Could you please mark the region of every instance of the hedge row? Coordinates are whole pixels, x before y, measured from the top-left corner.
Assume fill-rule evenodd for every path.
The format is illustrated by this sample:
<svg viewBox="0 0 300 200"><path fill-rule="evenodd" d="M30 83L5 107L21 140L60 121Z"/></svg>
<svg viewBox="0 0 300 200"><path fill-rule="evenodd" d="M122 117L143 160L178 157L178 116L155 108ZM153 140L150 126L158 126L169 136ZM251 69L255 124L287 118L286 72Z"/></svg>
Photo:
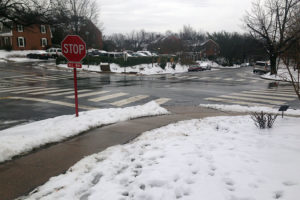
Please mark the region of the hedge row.
<svg viewBox="0 0 300 200"><path fill-rule="evenodd" d="M135 66L135 65L146 64L155 63L159 62L164 65L164 63L169 62L170 62L171 59L166 57L128 57L127 61L123 61L125 60L122 58L113 58L105 56L93 57L95 56L88 56L83 59L82 63L86 65L88 64L93 65L98 65L101 63L113 63L117 64L122 67ZM67 62L67 60L63 57L61 56L56 59L56 64L66 64ZM177 61L177 58L173 59L175 61Z"/></svg>

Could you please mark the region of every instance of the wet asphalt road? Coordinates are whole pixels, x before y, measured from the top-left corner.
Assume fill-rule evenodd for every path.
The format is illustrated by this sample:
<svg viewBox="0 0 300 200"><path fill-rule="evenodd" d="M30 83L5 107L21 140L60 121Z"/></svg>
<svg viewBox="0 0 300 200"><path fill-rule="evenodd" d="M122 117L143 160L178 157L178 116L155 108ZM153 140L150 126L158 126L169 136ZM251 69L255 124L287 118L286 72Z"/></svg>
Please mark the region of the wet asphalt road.
<svg viewBox="0 0 300 200"><path fill-rule="evenodd" d="M300 106L297 100L288 96L281 95L274 100L270 97L274 102L269 103L267 99L255 101L256 97L265 96L264 91L273 92L279 91L286 95L286 89L292 97L290 84L282 83L275 87L273 81L263 80L257 75L252 73L252 67L247 68L231 69L226 69L178 74L174 74L143 76L128 74L99 73L83 72L78 72L78 86L79 94L85 94L79 98L80 111L84 111L99 108L109 108L124 107L144 104L152 100L156 100L164 106L185 105L189 106L203 103L218 104L264 105L275 107L281 104L288 104L295 108L299 108ZM70 70L57 70L53 63L30 63L14 64L0 63L0 130L6 128L19 124L67 114L74 114L75 110L73 106L74 102L73 95L73 72ZM259 90L257 94L252 94L252 90ZM242 92L251 92L246 94ZM230 95L225 97L221 95Z"/></svg>

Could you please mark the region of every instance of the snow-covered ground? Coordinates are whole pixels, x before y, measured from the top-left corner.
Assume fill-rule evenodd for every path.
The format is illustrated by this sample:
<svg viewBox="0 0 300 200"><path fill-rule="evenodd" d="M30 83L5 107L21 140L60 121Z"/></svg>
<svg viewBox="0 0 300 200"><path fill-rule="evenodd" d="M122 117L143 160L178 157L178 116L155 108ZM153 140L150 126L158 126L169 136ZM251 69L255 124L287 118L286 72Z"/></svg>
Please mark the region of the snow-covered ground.
<svg viewBox="0 0 300 200"><path fill-rule="evenodd" d="M240 65L226 66L219 65L219 64L213 61L197 61L197 62L200 66L205 67L209 66L213 68L217 68L230 69L234 69L242 67Z"/></svg>
<svg viewBox="0 0 300 200"><path fill-rule="evenodd" d="M101 109L83 112L79 112L79 117L76 118L75 115L69 115L61 116L18 126L0 131L0 162L11 159L12 157L29 151L33 149L49 143L62 141L67 138L81 133L90 129L104 125L139 117L168 114L167 110L159 106L156 102L153 101L141 106L122 108Z"/></svg>
<svg viewBox="0 0 300 200"><path fill-rule="evenodd" d="M122 73L126 72L127 73L134 73L146 75L165 74L183 73L188 71L188 66L183 66L179 64L177 64L175 69L172 68L170 63L166 66L165 70L164 70L156 64L155 63L152 67L152 64L143 64L135 66L129 67L121 67L114 63L110 63L110 68L111 72L118 73ZM89 65L91 66L86 65L82 65L82 69L77 69L80 70L96 72L101 72L100 66L98 65ZM64 69L68 68L66 64L59 64L58 67L60 68L64 68Z"/></svg>
<svg viewBox="0 0 300 200"><path fill-rule="evenodd" d="M34 53L41 52L40 50L32 50L14 51L10 51L0 50L0 62L8 62L6 61L15 62L32 62L39 61L43 61L45 60L34 59L30 59L25 56L30 53Z"/></svg>
<svg viewBox="0 0 300 200"><path fill-rule="evenodd" d="M290 82L291 80L291 78L287 69L285 68L280 68L282 69L278 69L277 75L272 75L269 73L263 74L265 75L261 75L262 78L272 80L281 81L285 81ZM294 80L296 80L297 82L298 76L298 71L293 71L295 70L291 69L292 74L294 78Z"/></svg>
<svg viewBox="0 0 300 200"><path fill-rule="evenodd" d="M116 146L109 148L103 152L86 157L70 168L66 173L50 179L47 183L33 191L26 199L55 199L124 200L128 199L141 200L155 200L159 199L168 200L180 199L199 200L261 200L276 199L299 200L300 194L300 131L300 119L287 117L277 119L273 128L262 130L257 128L249 116L238 116L234 117L214 117L201 120L193 120L181 122L147 132L129 144Z"/></svg>
<svg viewBox="0 0 300 200"><path fill-rule="evenodd" d="M247 107L249 106L231 105L213 104L200 104L201 107L203 107L215 109L223 111L241 112L245 113L258 112L264 111L265 112L273 114L281 114L281 112L277 110L280 108L273 108L256 106ZM288 110L284 112L285 115L296 116L300 116L300 110L294 109L288 109Z"/></svg>

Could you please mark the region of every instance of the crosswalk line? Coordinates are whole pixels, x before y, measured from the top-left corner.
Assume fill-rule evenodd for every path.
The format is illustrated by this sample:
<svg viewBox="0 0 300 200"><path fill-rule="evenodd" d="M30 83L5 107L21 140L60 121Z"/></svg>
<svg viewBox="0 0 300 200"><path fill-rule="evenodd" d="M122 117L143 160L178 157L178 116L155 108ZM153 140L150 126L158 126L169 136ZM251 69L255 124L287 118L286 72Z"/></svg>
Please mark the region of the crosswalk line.
<svg viewBox="0 0 300 200"><path fill-rule="evenodd" d="M179 76L176 78L180 79L184 79L190 76Z"/></svg>
<svg viewBox="0 0 300 200"><path fill-rule="evenodd" d="M129 104L134 102L139 101L141 100L150 97L147 95L139 95L137 96L131 97L127 99L122 100L111 103L111 105L118 106L120 107L121 106Z"/></svg>
<svg viewBox="0 0 300 200"><path fill-rule="evenodd" d="M78 98L83 97L93 96L106 93L110 92L108 91L98 91L96 92L86 93L78 95ZM65 98L74 98L74 95L70 95L72 96L68 96Z"/></svg>
<svg viewBox="0 0 300 200"><path fill-rule="evenodd" d="M232 81L234 79L232 78L227 78L222 80L228 81Z"/></svg>
<svg viewBox="0 0 300 200"><path fill-rule="evenodd" d="M186 78L189 80L198 79L200 77L188 77L190 78Z"/></svg>
<svg viewBox="0 0 300 200"><path fill-rule="evenodd" d="M294 92L280 91L274 91L264 90L263 93L264 91L267 95L267 93L280 94L293 95L296 93ZM262 90L251 90L251 91L255 92L259 92Z"/></svg>
<svg viewBox="0 0 300 200"><path fill-rule="evenodd" d="M55 89L55 90L41 91L39 92L29 93L30 95L34 95L47 94L59 92L69 91L73 89Z"/></svg>
<svg viewBox="0 0 300 200"><path fill-rule="evenodd" d="M247 80L245 79L239 79L235 81L241 82Z"/></svg>
<svg viewBox="0 0 300 200"><path fill-rule="evenodd" d="M213 80L220 80L222 78L220 77L214 77Z"/></svg>
<svg viewBox="0 0 300 200"><path fill-rule="evenodd" d="M255 106L259 106L272 107L271 105L265 104L255 103L242 101L238 101L226 99L219 98L215 97L217 98L205 98L205 100L210 101L222 102L226 103L237 104L242 105Z"/></svg>
<svg viewBox="0 0 300 200"><path fill-rule="evenodd" d="M160 99L156 99L155 102L160 105L164 104L172 99L166 98L158 98Z"/></svg>
<svg viewBox="0 0 300 200"><path fill-rule="evenodd" d="M34 75L17 75L19 76L15 76L3 77L6 79L16 78L25 77L29 77Z"/></svg>
<svg viewBox="0 0 300 200"><path fill-rule="evenodd" d="M276 93L271 92L257 91L243 91L243 93L258 94L267 95L276 96L291 97L297 97L297 96L296 94L292 94Z"/></svg>
<svg viewBox="0 0 300 200"><path fill-rule="evenodd" d="M6 97L6 99L23 100L38 102L47 103L58 105L60 105L70 107L74 107L76 106L72 103L70 103L59 101L57 101L45 99L38 98L22 97ZM97 108L94 107L79 105L79 109L89 110L93 110Z"/></svg>
<svg viewBox="0 0 300 200"><path fill-rule="evenodd" d="M203 77L199 78L199 80L205 80L211 78L209 77Z"/></svg>
<svg viewBox="0 0 300 200"><path fill-rule="evenodd" d="M17 94L21 94L33 92L43 91L48 90L53 90L58 88L34 88L36 89L31 88L29 89L28 89L20 91L13 92L11 93Z"/></svg>
<svg viewBox="0 0 300 200"><path fill-rule="evenodd" d="M250 82L254 83L258 82L258 80L251 80Z"/></svg>
<svg viewBox="0 0 300 200"><path fill-rule="evenodd" d="M295 98L281 97L270 96L264 95L252 94L236 93L232 93L231 95L243 96L248 97L261 98L266 99L270 99L281 100L290 101L295 100Z"/></svg>
<svg viewBox="0 0 300 200"><path fill-rule="evenodd" d="M23 90L27 88L31 88L33 87L26 86L23 86L19 87L14 87L9 89L1 90L0 93L7 92L18 91Z"/></svg>
<svg viewBox="0 0 300 200"><path fill-rule="evenodd" d="M67 91L69 92L64 92L52 94L49 94L49 96L59 96L72 94L75 92L73 91ZM85 89L83 90L78 90L78 93L87 92L93 91L89 89Z"/></svg>
<svg viewBox="0 0 300 200"><path fill-rule="evenodd" d="M286 103L287 102L281 101L274 101L265 99L261 99L255 98L256 99L243 97L238 96L226 95L222 95L218 97L232 99L243 100L250 101L267 103L277 105L281 105Z"/></svg>
<svg viewBox="0 0 300 200"><path fill-rule="evenodd" d="M128 95L127 93L115 93L117 94L108 95L96 98L90 99L89 100L89 101L98 102L111 99L123 96Z"/></svg>

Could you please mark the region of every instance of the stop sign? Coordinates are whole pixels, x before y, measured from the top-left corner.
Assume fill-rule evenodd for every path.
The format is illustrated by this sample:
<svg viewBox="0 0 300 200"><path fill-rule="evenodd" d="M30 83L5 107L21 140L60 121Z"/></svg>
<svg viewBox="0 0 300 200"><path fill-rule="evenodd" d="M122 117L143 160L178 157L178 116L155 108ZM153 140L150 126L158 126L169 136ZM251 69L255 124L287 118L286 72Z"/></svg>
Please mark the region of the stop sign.
<svg viewBox="0 0 300 200"><path fill-rule="evenodd" d="M86 55L86 45L84 41L79 36L75 35L69 35L62 41L61 45L62 49L62 54L65 56L68 61L73 62L80 62Z"/></svg>

